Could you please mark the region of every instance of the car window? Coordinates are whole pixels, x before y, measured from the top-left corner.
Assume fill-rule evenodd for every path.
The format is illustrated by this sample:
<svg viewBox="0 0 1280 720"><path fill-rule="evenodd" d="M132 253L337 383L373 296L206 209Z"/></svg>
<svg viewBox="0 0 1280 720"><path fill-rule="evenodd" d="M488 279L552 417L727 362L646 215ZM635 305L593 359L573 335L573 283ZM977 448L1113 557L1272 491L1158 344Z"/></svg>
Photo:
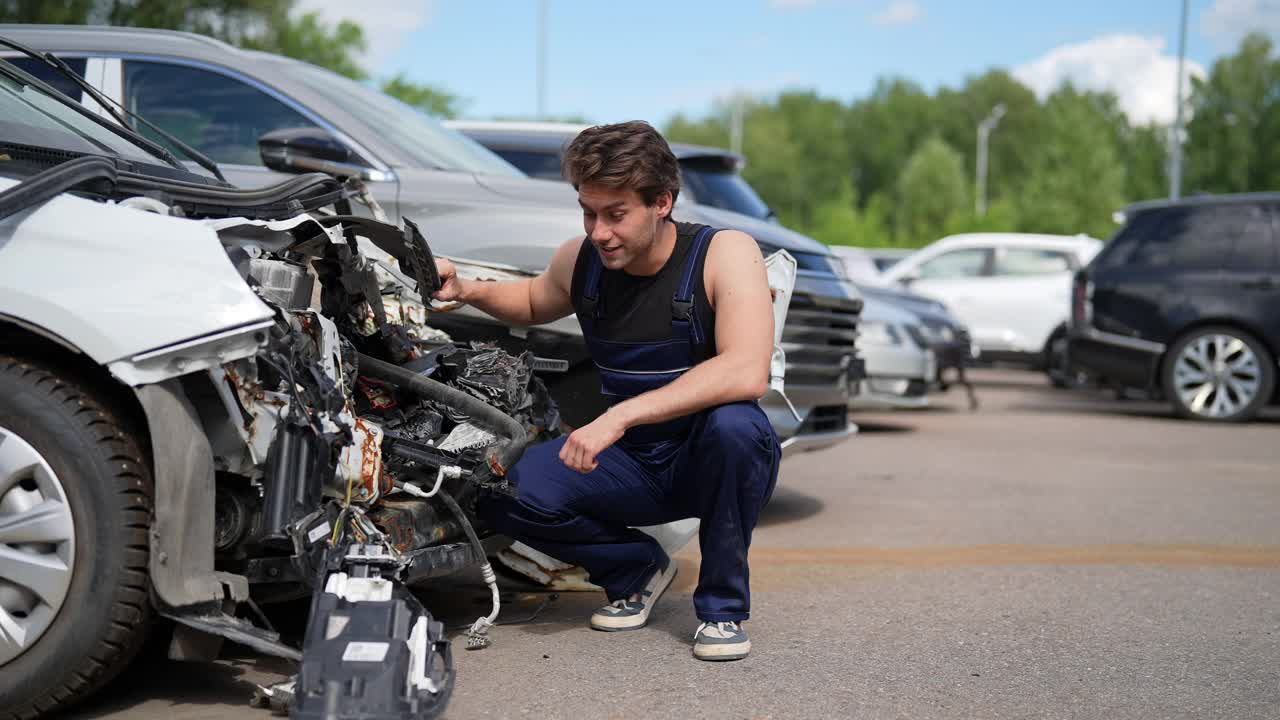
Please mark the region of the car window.
<svg viewBox="0 0 1280 720"><path fill-rule="evenodd" d="M1029 248L1005 248L997 255L994 275L1015 276L1038 275L1068 272L1073 268L1067 253L1061 251Z"/></svg>
<svg viewBox="0 0 1280 720"><path fill-rule="evenodd" d="M1273 269L1277 263L1277 247L1278 241L1274 234L1268 212L1261 205L1243 205L1233 209L1232 217L1224 222L1222 231L1233 246L1226 265L1228 269L1234 270L1251 271Z"/></svg>
<svg viewBox="0 0 1280 720"><path fill-rule="evenodd" d="M1129 263L1137 267L1191 269L1217 269L1223 267L1232 250L1233 241L1240 228L1240 218L1232 209L1217 207L1178 207L1162 211L1159 224L1151 228L1141 239L1141 243L1133 249Z"/></svg>
<svg viewBox="0 0 1280 720"><path fill-rule="evenodd" d="M262 166L257 139L267 132L284 128L316 126L301 114L268 94L239 80L208 70L159 62L126 61L124 74L126 107L199 150L218 163ZM164 140L144 126L137 126L136 130L159 143L166 144Z"/></svg>
<svg viewBox="0 0 1280 720"><path fill-rule="evenodd" d="M9 67L0 77L0 143L63 151L77 154L116 155L132 161L159 165L163 160L125 136L123 128L118 131L82 112L83 108L55 91L46 92L42 86L33 83ZM55 154L46 154L41 163L52 164L58 160ZM0 171L8 167L7 163L0 163ZM4 153L0 158L9 159L9 153Z"/></svg>
<svg viewBox="0 0 1280 720"><path fill-rule="evenodd" d="M943 253L921 264L918 269L920 278L938 279L976 277L984 274L990 252L990 248L967 248Z"/></svg>
<svg viewBox="0 0 1280 720"><path fill-rule="evenodd" d="M42 61L29 57L11 57L7 59L13 64L77 102L81 102L82 89L71 79ZM84 77L87 61L83 58L64 58L64 62L79 76Z"/></svg>
<svg viewBox="0 0 1280 720"><path fill-rule="evenodd" d="M1092 262L1093 266L1102 269L1124 266L1147 234L1159 228L1163 215L1157 210L1144 210L1131 215L1112 237L1103 246Z"/></svg>
<svg viewBox="0 0 1280 720"><path fill-rule="evenodd" d="M768 219L772 213L767 205L741 176L734 172L699 170L690 162L681 163L681 172L683 183L697 203L724 209L764 220Z"/></svg>
<svg viewBox="0 0 1280 720"><path fill-rule="evenodd" d="M552 151L544 152L520 150L499 149L495 151L501 157L531 177L550 180L564 180L561 171L561 159L559 153Z"/></svg>

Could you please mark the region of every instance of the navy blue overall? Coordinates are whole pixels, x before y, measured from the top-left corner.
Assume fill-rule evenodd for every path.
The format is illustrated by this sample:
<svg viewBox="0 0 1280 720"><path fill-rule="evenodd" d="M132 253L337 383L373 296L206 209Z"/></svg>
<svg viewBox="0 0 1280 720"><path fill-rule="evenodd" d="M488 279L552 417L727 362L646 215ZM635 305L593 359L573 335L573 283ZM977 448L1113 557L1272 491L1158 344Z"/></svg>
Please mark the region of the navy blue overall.
<svg viewBox="0 0 1280 720"><path fill-rule="evenodd" d="M693 602L700 621L740 621L749 618L748 546L759 512L774 491L781 453L777 437L763 410L753 401L725 404L667 422L634 427L597 457L598 468L584 475L566 467L558 457L565 438L530 447L509 473L518 486L518 498L495 498L480 507L485 518L495 529L561 561L581 566L612 602L640 591L654 573L668 566L669 558L653 538L633 527L655 525L691 517L700 517L701 570ZM671 335L646 342L615 342L596 333L599 322L608 311L601 301L602 262L594 248L585 254L588 262L581 298L574 298L584 336L592 358L599 369L602 392L615 403L668 384L693 366L708 338L693 311L694 272L715 231L705 226L697 233L685 261L678 289L672 299Z"/></svg>

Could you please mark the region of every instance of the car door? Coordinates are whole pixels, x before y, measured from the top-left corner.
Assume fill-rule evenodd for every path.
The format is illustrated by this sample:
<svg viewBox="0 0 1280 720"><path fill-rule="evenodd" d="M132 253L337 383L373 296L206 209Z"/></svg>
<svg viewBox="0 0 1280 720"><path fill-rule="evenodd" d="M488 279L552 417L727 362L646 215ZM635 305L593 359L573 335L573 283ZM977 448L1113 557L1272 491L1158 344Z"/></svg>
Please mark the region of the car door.
<svg viewBox="0 0 1280 720"><path fill-rule="evenodd" d="M302 105L247 77L218 67L165 59L135 59L126 57L122 61L120 98L125 107L203 153L216 162L229 182L240 187L252 188L278 183L293 176L268 169L262 162L257 142L261 134L285 128L319 128L336 135L330 128ZM389 214L394 214L397 192L395 181L369 181L368 185ZM143 125L134 123L139 132L162 144L168 144L163 138ZM373 165L367 158L355 157L353 164Z"/></svg>
<svg viewBox="0 0 1280 720"><path fill-rule="evenodd" d="M997 316L992 311L992 305L983 299L984 288L990 277L993 252L993 246L975 246L942 251L911 268L905 268L897 277L910 278L905 284L913 291L939 299L969 328L975 341L983 349L993 348L1005 334Z"/></svg>
<svg viewBox="0 0 1280 720"><path fill-rule="evenodd" d="M1004 245L996 248L991 276L984 281L984 287L976 300L982 307L982 312L1005 329L1001 341L1010 351L1039 354L1044 349L1054 330L1065 323L1070 309L1070 290L1074 263L1069 252L1055 248Z"/></svg>
<svg viewBox="0 0 1280 720"><path fill-rule="evenodd" d="M1234 220L1223 229L1231 246L1223 272L1222 302L1235 308L1240 318L1263 337L1258 339L1271 346L1280 341L1280 239L1280 203L1247 203L1234 208Z"/></svg>

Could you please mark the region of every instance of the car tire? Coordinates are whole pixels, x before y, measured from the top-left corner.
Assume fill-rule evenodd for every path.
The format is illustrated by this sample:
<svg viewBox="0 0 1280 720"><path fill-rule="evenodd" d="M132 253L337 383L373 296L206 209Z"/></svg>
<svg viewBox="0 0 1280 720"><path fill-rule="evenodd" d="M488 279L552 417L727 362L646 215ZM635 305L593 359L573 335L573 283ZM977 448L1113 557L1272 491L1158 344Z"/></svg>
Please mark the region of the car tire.
<svg viewBox="0 0 1280 720"><path fill-rule="evenodd" d="M1071 372L1067 362L1067 333L1065 327L1058 327L1046 343L1043 355L1043 367L1050 385L1056 388L1067 389L1075 387L1078 383L1077 377Z"/></svg>
<svg viewBox="0 0 1280 720"><path fill-rule="evenodd" d="M1191 331L1179 338L1167 352L1162 369L1161 385L1166 398L1172 402L1176 413L1181 417L1214 422L1242 422L1253 418L1269 401L1275 389L1276 371L1271 353L1250 334L1229 326L1208 326Z"/></svg>
<svg viewBox="0 0 1280 720"><path fill-rule="evenodd" d="M0 719L27 720L76 703L109 681L127 665L142 646L150 624L148 559L153 484L140 444L110 407L64 370L52 370L30 361L0 354L0 486L0 634Z"/></svg>

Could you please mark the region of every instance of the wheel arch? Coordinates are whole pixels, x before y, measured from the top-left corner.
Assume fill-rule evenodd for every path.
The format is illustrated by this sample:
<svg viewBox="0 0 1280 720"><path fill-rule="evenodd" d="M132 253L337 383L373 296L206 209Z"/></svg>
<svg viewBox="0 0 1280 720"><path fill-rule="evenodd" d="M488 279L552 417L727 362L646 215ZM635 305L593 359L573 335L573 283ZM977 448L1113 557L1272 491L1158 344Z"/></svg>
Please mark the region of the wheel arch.
<svg viewBox="0 0 1280 720"><path fill-rule="evenodd" d="M40 363L54 370L60 371L92 388L95 396L117 414L119 419L141 444L141 449L148 464L152 464L152 450L148 425L144 410L134 390L121 382L107 368L100 364L69 340L44 328L10 316L0 315L0 335L4 340L4 348L7 353Z"/></svg>

